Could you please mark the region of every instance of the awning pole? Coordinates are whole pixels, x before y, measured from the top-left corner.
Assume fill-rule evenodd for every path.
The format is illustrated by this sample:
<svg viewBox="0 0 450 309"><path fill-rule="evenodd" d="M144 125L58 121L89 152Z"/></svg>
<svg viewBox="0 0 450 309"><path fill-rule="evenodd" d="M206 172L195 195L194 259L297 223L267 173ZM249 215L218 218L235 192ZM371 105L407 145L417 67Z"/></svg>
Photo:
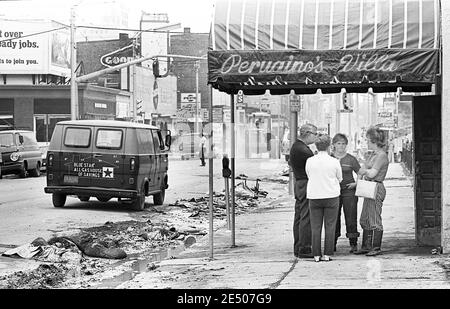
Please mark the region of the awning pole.
<svg viewBox="0 0 450 309"><path fill-rule="evenodd" d="M213 93L213 89L211 86L210 91L211 91L210 98L209 120L210 124L210 141L209 146L210 144L209 159L209 215L209 239L210 255L210 259L213 259L213 202L213 147Z"/></svg>
<svg viewBox="0 0 450 309"><path fill-rule="evenodd" d="M291 148L292 146L297 139L298 119L298 112L294 111L290 111L290 144ZM295 184L295 180L292 167L290 167L289 170L289 195L294 196L295 196L295 189L294 191Z"/></svg>
<svg viewBox="0 0 450 309"><path fill-rule="evenodd" d="M234 95L230 95L231 101L231 171L232 175L231 176L231 246L234 247L235 245L235 108Z"/></svg>

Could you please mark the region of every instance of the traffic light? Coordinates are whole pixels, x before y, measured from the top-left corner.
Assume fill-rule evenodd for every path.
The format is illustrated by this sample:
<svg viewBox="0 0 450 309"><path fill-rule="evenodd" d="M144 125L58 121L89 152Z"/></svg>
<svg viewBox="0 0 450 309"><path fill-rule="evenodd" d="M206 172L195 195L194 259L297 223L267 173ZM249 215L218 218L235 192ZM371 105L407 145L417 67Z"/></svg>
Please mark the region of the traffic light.
<svg viewBox="0 0 450 309"><path fill-rule="evenodd" d="M342 95L342 99L343 105L344 110L350 110L349 102L348 99L347 94L345 91Z"/></svg>
<svg viewBox="0 0 450 309"><path fill-rule="evenodd" d="M152 66L153 70L153 74L155 78L157 78L161 77L159 67L159 61L158 59L154 59L153 62Z"/></svg>

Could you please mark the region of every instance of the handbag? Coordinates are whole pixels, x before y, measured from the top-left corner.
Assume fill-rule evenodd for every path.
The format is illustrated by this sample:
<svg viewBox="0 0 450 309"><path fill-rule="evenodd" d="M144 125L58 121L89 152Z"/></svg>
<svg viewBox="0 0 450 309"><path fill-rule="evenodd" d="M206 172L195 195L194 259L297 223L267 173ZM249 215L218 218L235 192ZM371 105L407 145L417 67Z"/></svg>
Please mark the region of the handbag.
<svg viewBox="0 0 450 309"><path fill-rule="evenodd" d="M358 179L357 182L355 195L357 196L375 200L376 198L377 188L378 182L363 180L365 179Z"/></svg>

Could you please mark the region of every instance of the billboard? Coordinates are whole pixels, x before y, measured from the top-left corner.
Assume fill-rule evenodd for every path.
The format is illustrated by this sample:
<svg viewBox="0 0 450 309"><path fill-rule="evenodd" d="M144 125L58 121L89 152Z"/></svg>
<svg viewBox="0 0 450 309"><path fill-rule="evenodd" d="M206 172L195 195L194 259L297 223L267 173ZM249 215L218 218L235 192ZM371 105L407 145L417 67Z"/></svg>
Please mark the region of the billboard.
<svg viewBox="0 0 450 309"><path fill-rule="evenodd" d="M0 19L0 72L3 74L51 74L59 76L70 76L70 41L69 31L65 29L54 30L63 27L61 24L46 20L6 20Z"/></svg>

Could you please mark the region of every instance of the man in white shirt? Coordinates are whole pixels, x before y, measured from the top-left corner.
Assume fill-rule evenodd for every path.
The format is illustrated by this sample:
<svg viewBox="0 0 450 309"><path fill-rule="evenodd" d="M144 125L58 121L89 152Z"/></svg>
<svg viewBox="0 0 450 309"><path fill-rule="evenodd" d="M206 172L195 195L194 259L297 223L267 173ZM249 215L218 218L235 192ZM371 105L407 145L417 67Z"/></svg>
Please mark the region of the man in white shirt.
<svg viewBox="0 0 450 309"><path fill-rule="evenodd" d="M306 162L305 170L308 177L307 192L307 198L309 202L312 239L312 249L315 261L331 261L330 257L334 252L335 230L339 207L340 183L343 179L341 166L338 160L330 156L328 151L331 143L331 138L327 135L320 135L315 144L319 153L315 156L308 158ZM325 225L325 242L324 255L321 254L321 240L322 228L323 222Z"/></svg>

